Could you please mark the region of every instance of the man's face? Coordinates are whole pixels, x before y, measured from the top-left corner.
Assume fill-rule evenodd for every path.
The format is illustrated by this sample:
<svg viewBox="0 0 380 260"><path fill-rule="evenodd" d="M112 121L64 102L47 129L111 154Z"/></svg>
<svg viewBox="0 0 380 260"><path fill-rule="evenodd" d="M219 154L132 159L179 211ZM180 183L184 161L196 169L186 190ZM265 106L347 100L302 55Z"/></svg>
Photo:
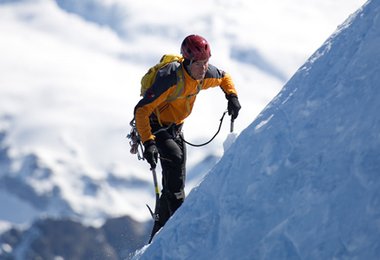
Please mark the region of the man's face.
<svg viewBox="0 0 380 260"><path fill-rule="evenodd" d="M201 60L195 61L191 64L190 68L190 72L192 77L197 80L202 80L205 76L206 72L208 68L208 59L204 59L206 60Z"/></svg>

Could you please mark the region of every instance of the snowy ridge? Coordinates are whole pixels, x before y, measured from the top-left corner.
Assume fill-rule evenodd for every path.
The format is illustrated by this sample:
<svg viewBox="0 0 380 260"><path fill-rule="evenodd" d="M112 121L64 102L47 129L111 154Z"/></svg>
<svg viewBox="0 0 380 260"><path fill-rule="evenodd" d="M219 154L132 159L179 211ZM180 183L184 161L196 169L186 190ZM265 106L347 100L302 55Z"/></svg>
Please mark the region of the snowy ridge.
<svg viewBox="0 0 380 260"><path fill-rule="evenodd" d="M378 259L380 255L380 230L379 226L380 212L380 167L379 104L380 90L377 85L380 80L380 0L372 0L347 21L297 72L278 95L249 127L243 131L233 145L200 185L188 197L184 204L150 245L137 253L136 259Z"/></svg>

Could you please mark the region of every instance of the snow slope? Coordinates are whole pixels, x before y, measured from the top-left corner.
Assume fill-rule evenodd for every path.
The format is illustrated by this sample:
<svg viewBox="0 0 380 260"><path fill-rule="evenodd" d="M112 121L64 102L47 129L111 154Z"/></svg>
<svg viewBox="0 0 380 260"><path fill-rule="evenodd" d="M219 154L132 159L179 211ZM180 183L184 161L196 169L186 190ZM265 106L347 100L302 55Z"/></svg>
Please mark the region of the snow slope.
<svg viewBox="0 0 380 260"><path fill-rule="evenodd" d="M41 216L74 216L81 220L94 221L108 217L129 214L138 220L146 220L150 216L144 204L154 202L151 178L147 164L130 155L126 136L133 109L138 100L140 76L165 52L177 52L182 38L190 33L200 33L210 40L213 47L212 62L233 74L240 93L243 109L234 127L238 131L245 129L290 76L335 28L337 24L364 2L364 0L309 1L294 0L242 1L192 1L183 13L183 3L174 0L164 1L85 0L76 1L24 0L20 1L0 1L0 202L7 211L0 211L0 219L15 223L24 223ZM185 124L186 138L195 143L204 141L214 133L226 104L223 94L217 89L200 94L193 114ZM196 185L204 172L223 152L222 143L228 131L225 126L215 142L203 149L189 149L189 189ZM200 169L200 161L207 165ZM166 15L169 7L172 15ZM216 101L210 104L210 96Z"/></svg>
<svg viewBox="0 0 380 260"><path fill-rule="evenodd" d="M241 133L237 140L201 184L188 196L187 200L149 246L137 254L136 258L143 259L380 259L380 115L380 88L380 0L372 0L343 24L310 58L297 72L253 123Z"/></svg>

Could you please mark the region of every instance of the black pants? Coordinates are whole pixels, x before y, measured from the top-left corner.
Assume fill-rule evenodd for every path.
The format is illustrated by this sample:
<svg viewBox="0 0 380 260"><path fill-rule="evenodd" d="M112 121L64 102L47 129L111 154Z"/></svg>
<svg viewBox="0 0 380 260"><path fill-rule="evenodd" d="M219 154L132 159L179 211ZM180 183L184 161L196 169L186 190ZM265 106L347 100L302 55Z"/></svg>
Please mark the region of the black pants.
<svg viewBox="0 0 380 260"><path fill-rule="evenodd" d="M178 126L174 125L168 128L163 128L156 125L152 125L152 129L156 137L155 141L160 155L160 159L162 170L162 190L159 203L159 219L155 224L153 232L157 232L167 221L181 205L185 198L185 192L184 192L186 173L186 146L183 140L183 135L181 131L182 125Z"/></svg>

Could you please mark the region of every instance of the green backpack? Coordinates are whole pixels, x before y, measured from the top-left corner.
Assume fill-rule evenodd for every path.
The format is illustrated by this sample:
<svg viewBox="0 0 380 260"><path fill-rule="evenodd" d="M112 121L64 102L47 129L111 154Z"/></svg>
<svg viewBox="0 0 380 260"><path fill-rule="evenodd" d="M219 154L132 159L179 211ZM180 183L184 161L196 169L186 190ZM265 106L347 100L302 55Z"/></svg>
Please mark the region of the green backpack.
<svg viewBox="0 0 380 260"><path fill-rule="evenodd" d="M158 70L159 70L168 64L174 61L182 62L184 58L180 55L172 54L165 54L167 55L163 55L159 62L154 66L150 68L146 74L142 77L141 82L141 86L140 95L143 96L146 92L152 85L156 77ZM170 100L175 99L180 95L183 89L184 85L184 79L182 69L177 69L177 89L175 95L172 95L176 97L169 97Z"/></svg>

